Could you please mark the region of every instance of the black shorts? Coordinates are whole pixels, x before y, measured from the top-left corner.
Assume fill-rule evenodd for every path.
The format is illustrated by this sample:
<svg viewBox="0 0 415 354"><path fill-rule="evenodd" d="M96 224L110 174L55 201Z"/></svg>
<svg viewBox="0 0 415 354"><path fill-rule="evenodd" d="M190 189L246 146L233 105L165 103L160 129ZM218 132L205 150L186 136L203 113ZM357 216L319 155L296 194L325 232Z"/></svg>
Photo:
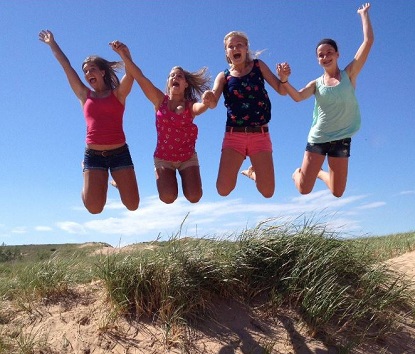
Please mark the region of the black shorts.
<svg viewBox="0 0 415 354"><path fill-rule="evenodd" d="M339 140L323 143L307 143L306 151L317 154L322 155L327 155L331 157L350 157L351 138L347 138Z"/></svg>

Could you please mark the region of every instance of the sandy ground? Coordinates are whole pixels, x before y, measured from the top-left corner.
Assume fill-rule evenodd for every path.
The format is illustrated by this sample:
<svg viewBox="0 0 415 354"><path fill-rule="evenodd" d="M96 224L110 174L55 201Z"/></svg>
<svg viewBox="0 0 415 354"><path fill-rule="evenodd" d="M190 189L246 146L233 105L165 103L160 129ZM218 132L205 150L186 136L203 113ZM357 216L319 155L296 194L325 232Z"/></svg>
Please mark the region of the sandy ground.
<svg viewBox="0 0 415 354"><path fill-rule="evenodd" d="M9 314L10 322L6 324L0 323L0 334L18 337L23 327L25 334L20 341L35 342L38 354L55 353L98 354L111 353L122 354L145 353L181 353L254 354L258 353L311 354L338 353L335 349L312 337L294 313L280 313L271 319L265 319L236 303L218 303L216 307L216 321L208 320L196 327L168 332L164 329L155 327L145 320L132 321L116 316L111 310L106 302L104 291L99 281L85 286L79 286L63 302L36 305L31 308L16 308L16 304L1 302L1 312ZM408 323L402 325L402 331L396 336L386 339L382 344L369 343L353 353L402 354L415 353L415 323ZM415 252L410 252L387 262L392 268L404 273L410 279L415 280ZM179 347L167 349L165 343L169 342L187 342L187 351ZM42 346L43 340L48 345Z"/></svg>

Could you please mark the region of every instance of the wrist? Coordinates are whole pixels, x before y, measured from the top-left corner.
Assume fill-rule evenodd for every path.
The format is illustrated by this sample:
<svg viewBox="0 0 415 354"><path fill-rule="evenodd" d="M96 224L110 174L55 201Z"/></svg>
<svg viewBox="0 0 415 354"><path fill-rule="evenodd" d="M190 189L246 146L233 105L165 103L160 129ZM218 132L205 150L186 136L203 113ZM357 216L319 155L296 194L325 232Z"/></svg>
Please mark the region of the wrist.
<svg viewBox="0 0 415 354"><path fill-rule="evenodd" d="M288 82L288 78L284 81L280 80L281 84L284 84Z"/></svg>

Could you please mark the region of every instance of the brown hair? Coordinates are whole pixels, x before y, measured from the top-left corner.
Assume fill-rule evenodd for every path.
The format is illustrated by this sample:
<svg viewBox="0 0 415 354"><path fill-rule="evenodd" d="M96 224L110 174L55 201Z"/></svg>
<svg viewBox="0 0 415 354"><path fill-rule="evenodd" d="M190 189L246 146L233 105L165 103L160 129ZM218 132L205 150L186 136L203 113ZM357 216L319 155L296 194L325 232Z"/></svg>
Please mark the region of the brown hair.
<svg viewBox="0 0 415 354"><path fill-rule="evenodd" d="M113 90L114 89L119 86L120 82L116 74L117 71L122 70L124 66L123 62L119 61L110 62L103 58L95 55L93 56L89 56L83 61L82 66L82 70L87 62L93 63L97 65L100 70L104 70L105 72L103 79L107 87Z"/></svg>

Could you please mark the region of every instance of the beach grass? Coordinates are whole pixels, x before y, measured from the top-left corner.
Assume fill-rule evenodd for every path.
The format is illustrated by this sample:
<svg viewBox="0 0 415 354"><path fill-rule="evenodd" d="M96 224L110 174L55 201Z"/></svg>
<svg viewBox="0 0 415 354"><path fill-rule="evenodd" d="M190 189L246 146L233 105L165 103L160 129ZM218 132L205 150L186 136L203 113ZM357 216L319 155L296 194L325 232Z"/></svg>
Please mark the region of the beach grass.
<svg viewBox="0 0 415 354"><path fill-rule="evenodd" d="M384 260L415 250L415 232L364 238L343 238L340 233L329 232L324 225L277 223L267 221L239 234L225 237L181 238L179 232L167 241L157 241L139 245L127 253L106 254L97 252L104 245L96 243L86 245L0 246L0 297L16 303L24 311L34 311L34 303L42 299L51 300L68 295L74 285L97 281L102 282L108 300L118 316L150 319L163 330L165 348L183 345L186 329L209 318L215 318L215 304L219 301L234 301L268 317L276 316L282 308L292 310L307 327L311 335L347 353L368 338L375 341L397 330L396 322L404 317L413 318L415 306L412 284L386 266ZM31 346L39 345L40 339L36 342L33 335L17 336L15 341L0 334L0 353L20 343ZM0 312L0 323L8 323L7 313Z"/></svg>

